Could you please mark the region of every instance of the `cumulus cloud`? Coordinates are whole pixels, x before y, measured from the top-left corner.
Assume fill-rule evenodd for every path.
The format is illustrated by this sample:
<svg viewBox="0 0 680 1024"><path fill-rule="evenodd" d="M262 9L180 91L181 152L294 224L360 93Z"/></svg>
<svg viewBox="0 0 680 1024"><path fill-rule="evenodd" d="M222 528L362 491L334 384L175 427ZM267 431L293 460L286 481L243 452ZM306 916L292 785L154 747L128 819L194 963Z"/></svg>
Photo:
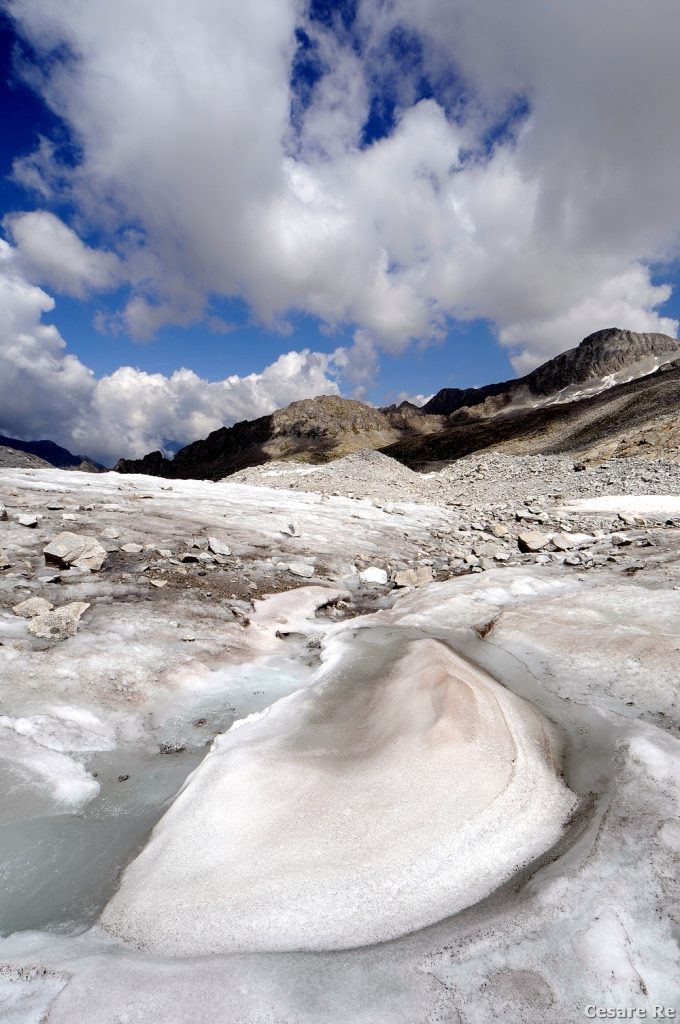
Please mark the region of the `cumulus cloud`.
<svg viewBox="0 0 680 1024"><path fill-rule="evenodd" d="M241 295L263 322L277 325L289 310L301 309L331 324L350 322L384 348L398 353L410 340L443 338L452 319L487 318L522 369L578 342L581 336L602 326L639 326L675 332L677 325L658 312L669 290L653 285L648 264L676 254L680 228L675 168L680 160L680 134L676 129L680 89L674 50L680 24L678 0L655 0L654 8L624 0L572 0L567 4L498 0L361 0L354 29L323 26L296 0L223 1L135 0L69 0L47 6L42 0L8 0L8 9L37 51L53 55L34 85L71 128L83 157L71 171L58 163L54 148L46 143L16 166L18 175L44 197L66 188L82 219L115 247L133 291L123 315L131 332L144 337L166 322L186 324L203 315L206 297ZM291 87L298 27L316 64L303 100ZM387 133L366 145L364 130L378 99L390 107ZM121 225L135 225L135 237L120 233Z"/></svg>
<svg viewBox="0 0 680 1024"><path fill-rule="evenodd" d="M339 394L336 376L343 364L344 350L338 349L335 356L303 350L287 352L261 372L211 382L184 368L168 376L147 373L126 365L99 380L77 357L67 351L66 343L54 326L42 324L42 315L55 305L48 293L25 280L17 254L6 242L0 241L0 432L30 440L47 436L77 453L84 453L109 465L120 456L137 457L175 441L186 443L239 420L263 415L299 399L320 394Z"/></svg>
<svg viewBox="0 0 680 1024"><path fill-rule="evenodd" d="M31 212L8 215L5 219L5 225L16 243L17 255L26 270L32 277L66 295L83 298L91 291L101 291L115 287L120 277L119 258L113 253L94 249L85 244L72 229L51 212L40 210Z"/></svg>

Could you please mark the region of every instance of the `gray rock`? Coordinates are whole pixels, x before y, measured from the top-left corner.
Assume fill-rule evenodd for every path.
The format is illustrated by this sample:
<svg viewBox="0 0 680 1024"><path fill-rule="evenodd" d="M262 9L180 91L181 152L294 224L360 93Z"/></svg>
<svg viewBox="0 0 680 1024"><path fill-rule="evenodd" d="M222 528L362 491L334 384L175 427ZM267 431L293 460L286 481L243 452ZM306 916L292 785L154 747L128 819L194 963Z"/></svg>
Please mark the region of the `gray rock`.
<svg viewBox="0 0 680 1024"><path fill-rule="evenodd" d="M135 543L127 543L121 546L120 550L128 554L137 554L143 552L143 545Z"/></svg>
<svg viewBox="0 0 680 1024"><path fill-rule="evenodd" d="M8 557L4 549L0 549L0 569L8 568L12 564Z"/></svg>
<svg viewBox="0 0 680 1024"><path fill-rule="evenodd" d="M315 572L314 566L305 563L297 562L289 563L288 568L289 572L297 576L305 578L311 578Z"/></svg>
<svg viewBox="0 0 680 1024"><path fill-rule="evenodd" d="M73 566L82 570L97 571L102 567L106 558L107 552L94 537L64 532L55 537L44 549L43 553L47 564L51 564L66 567Z"/></svg>
<svg viewBox="0 0 680 1024"><path fill-rule="evenodd" d="M36 616L43 615L53 610L54 606L51 602L39 597L32 597L12 607L13 613L18 616L29 619L35 618Z"/></svg>
<svg viewBox="0 0 680 1024"><path fill-rule="evenodd" d="M4 504L0 504L0 521L5 521L8 519L8 515L7 510Z"/></svg>
<svg viewBox="0 0 680 1024"><path fill-rule="evenodd" d="M38 638L59 641L75 636L78 630L79 621L84 612L90 607L89 603L83 602L73 602L32 618L28 628L29 632Z"/></svg>
<svg viewBox="0 0 680 1024"><path fill-rule="evenodd" d="M518 546L521 552L536 552L541 550L547 546L550 542L550 536L535 531L526 531L520 533L518 537Z"/></svg>
<svg viewBox="0 0 680 1024"><path fill-rule="evenodd" d="M504 524L496 523L491 526L491 532L494 536L498 538L507 537L510 531Z"/></svg>
<svg viewBox="0 0 680 1024"><path fill-rule="evenodd" d="M428 566L418 566L417 568L404 570L396 573L394 580L396 587L402 587L419 586L432 582L433 576L432 569Z"/></svg>
<svg viewBox="0 0 680 1024"><path fill-rule="evenodd" d="M29 528L33 528L37 527L38 521L38 517L34 514L21 514L16 517L16 522L20 525Z"/></svg>
<svg viewBox="0 0 680 1024"><path fill-rule="evenodd" d="M231 549L227 544L215 537L208 537L208 549L214 554L226 557L232 554Z"/></svg>
<svg viewBox="0 0 680 1024"><path fill-rule="evenodd" d="M499 547L497 543L490 541L478 543L473 546L473 553L479 557L494 558L499 549Z"/></svg>
<svg viewBox="0 0 680 1024"><path fill-rule="evenodd" d="M101 533L102 537L109 540L114 540L120 538L120 532L116 528L112 527L106 527Z"/></svg>
<svg viewBox="0 0 680 1024"><path fill-rule="evenodd" d="M564 551L569 550L576 545L576 540L566 533L557 533L552 536L552 544L560 551Z"/></svg>

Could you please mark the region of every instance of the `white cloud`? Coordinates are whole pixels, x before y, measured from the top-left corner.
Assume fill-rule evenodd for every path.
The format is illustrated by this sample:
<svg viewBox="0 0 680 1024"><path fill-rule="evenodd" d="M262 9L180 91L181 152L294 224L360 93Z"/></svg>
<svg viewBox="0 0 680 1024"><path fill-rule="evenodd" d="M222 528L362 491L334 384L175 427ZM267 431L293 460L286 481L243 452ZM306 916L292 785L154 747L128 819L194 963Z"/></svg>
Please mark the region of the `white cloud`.
<svg viewBox="0 0 680 1024"><path fill-rule="evenodd" d="M320 394L339 394L336 375L344 359L344 349L337 350L336 357L307 350L283 354L263 371L245 376L232 375L221 381L206 381L190 370L181 369L169 376L148 373L126 366L98 380L80 360L66 351L66 343L55 327L41 324L42 313L50 311L55 304L48 294L24 280L15 250L0 240L0 432L28 439L48 437L78 453L84 453L109 465L121 456L138 457L172 439L186 444L226 424L263 415L299 399Z"/></svg>
<svg viewBox="0 0 680 1024"><path fill-rule="evenodd" d="M25 269L36 280L64 294L83 299L88 292L105 290L115 287L119 278L119 259L114 253L97 250L86 245L71 228L53 214L43 209L27 213L12 214L5 218L5 224L16 243L17 255Z"/></svg>
<svg viewBox="0 0 680 1024"><path fill-rule="evenodd" d="M290 124L290 79L295 25L306 19L298 0L193 0L174 0L64 1L9 0L9 10L39 51L65 42L75 57L52 61L39 87L52 108L70 124L82 150L82 162L69 173L47 143L18 165L19 175L47 195L66 189L82 220L117 249L134 293L125 312L128 329L143 337L165 322L188 324L203 314L206 295L242 295L265 323L277 324L291 308L303 310L331 323L350 321L385 348L400 352L410 338L441 338L448 317L489 319L522 368L571 344L616 314L618 325L676 330L657 310L667 292L652 287L644 265L676 251L680 230L676 172L680 159L680 79L675 72L675 45L680 27L678 0L655 0L654 8L627 0L575 0L562 4L499 0L363 0L359 7L364 57L344 38L306 24L324 71L295 134ZM361 149L361 131L377 81L389 84L400 105L391 135ZM519 95L531 110L521 131L485 150L483 141ZM409 63L387 53L394 28L415 32L423 46L422 60ZM418 80L427 75L439 98L416 102ZM135 238L118 232L131 223L139 229Z"/></svg>

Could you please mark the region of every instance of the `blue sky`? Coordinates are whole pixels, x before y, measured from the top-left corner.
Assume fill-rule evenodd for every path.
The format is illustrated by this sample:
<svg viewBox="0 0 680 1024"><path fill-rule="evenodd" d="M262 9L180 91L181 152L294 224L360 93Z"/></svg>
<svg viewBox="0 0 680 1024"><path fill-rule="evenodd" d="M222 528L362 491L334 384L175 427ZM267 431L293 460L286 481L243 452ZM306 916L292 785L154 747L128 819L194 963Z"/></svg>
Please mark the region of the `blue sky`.
<svg viewBox="0 0 680 1024"><path fill-rule="evenodd" d="M657 0L654 20L642 17L636 5L602 0L596 17L586 0L559 9L519 0L511 12L503 0L425 0L419 5L378 0L256 0L251 4L148 0L142 11L132 0L69 0L55 8L39 0L6 0L0 35L0 200L4 238L0 274L6 313L0 328L0 432L49 437L107 460L193 439L216 427L324 390L383 404L449 387L478 385L526 371L604 325L676 333L680 310L677 255L680 209L672 168L680 157L672 40L680 24L674 0Z"/></svg>

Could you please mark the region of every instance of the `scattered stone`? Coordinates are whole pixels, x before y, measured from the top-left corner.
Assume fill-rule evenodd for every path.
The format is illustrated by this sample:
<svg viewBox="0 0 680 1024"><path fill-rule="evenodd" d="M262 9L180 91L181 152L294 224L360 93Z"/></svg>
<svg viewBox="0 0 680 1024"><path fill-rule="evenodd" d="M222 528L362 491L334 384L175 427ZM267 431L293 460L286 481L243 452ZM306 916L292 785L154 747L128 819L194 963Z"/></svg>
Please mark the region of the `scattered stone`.
<svg viewBox="0 0 680 1024"><path fill-rule="evenodd" d="M491 526L491 532L494 536L498 538L507 537L510 532L507 526L499 523L496 523Z"/></svg>
<svg viewBox="0 0 680 1024"><path fill-rule="evenodd" d="M61 518L63 521L77 522L79 517L76 514L72 513L62 513Z"/></svg>
<svg viewBox="0 0 680 1024"><path fill-rule="evenodd" d="M36 574L36 580L43 584L51 584L61 582L62 576L60 572L45 570L47 571L42 571Z"/></svg>
<svg viewBox="0 0 680 1024"><path fill-rule="evenodd" d="M387 584L388 576L387 572L383 569L374 566L370 566L358 574L362 582L369 584L383 585Z"/></svg>
<svg viewBox="0 0 680 1024"><path fill-rule="evenodd" d="M102 531L101 536L106 539L113 540L120 538L120 531L113 527L107 527Z"/></svg>
<svg viewBox="0 0 680 1024"><path fill-rule="evenodd" d="M10 567L11 563L4 549L0 549L0 569L2 569Z"/></svg>
<svg viewBox="0 0 680 1024"><path fill-rule="evenodd" d="M120 550L128 554L140 554L143 550L143 545L136 543L127 543L121 546Z"/></svg>
<svg viewBox="0 0 680 1024"><path fill-rule="evenodd" d="M552 536L552 542L557 550L562 551L569 550L575 546L576 546L577 542L571 535L563 533L557 533Z"/></svg>
<svg viewBox="0 0 680 1024"><path fill-rule="evenodd" d="M28 619L50 612L55 607L52 603L40 597L32 597L12 607L12 610L15 615Z"/></svg>
<svg viewBox="0 0 680 1024"><path fill-rule="evenodd" d="M215 537L208 537L208 549L214 554L226 557L232 554L231 549L227 544Z"/></svg>
<svg viewBox="0 0 680 1024"><path fill-rule="evenodd" d="M163 588L167 586L167 580L162 580L152 579L150 581L151 585L157 588Z"/></svg>
<svg viewBox="0 0 680 1024"><path fill-rule="evenodd" d="M285 535L294 536L300 535L299 534L295 523L290 523L280 531Z"/></svg>
<svg viewBox="0 0 680 1024"><path fill-rule="evenodd" d="M294 575L305 578L310 578L314 576L315 570L314 566L304 563L298 562L288 563L288 571Z"/></svg>
<svg viewBox="0 0 680 1024"><path fill-rule="evenodd" d="M33 528L37 527L38 521L38 517L33 514L21 514L16 517L16 522L20 525L29 528Z"/></svg>
<svg viewBox="0 0 680 1024"><path fill-rule="evenodd" d="M431 568L426 566L420 566L414 569L407 569L396 573L394 579L396 587L407 587L423 585L432 582L433 574Z"/></svg>
<svg viewBox="0 0 680 1024"><path fill-rule="evenodd" d="M185 633L181 638L182 642L194 642L196 638L195 635L190 633Z"/></svg>
<svg viewBox="0 0 680 1024"><path fill-rule="evenodd" d="M518 546L521 552L536 552L541 550L550 543L550 536L534 531L526 531L520 533L518 537Z"/></svg>
<svg viewBox="0 0 680 1024"><path fill-rule="evenodd" d="M28 629L30 633L38 638L59 641L75 636L78 630L79 621L84 612L91 606L88 602L73 602L39 615L31 620Z"/></svg>
<svg viewBox="0 0 680 1024"><path fill-rule="evenodd" d="M179 555L179 560L184 563L198 563L199 559L198 554L194 551L188 551L190 552L185 552Z"/></svg>
<svg viewBox="0 0 680 1024"><path fill-rule="evenodd" d="M473 550L474 554L480 557L484 557L493 558L499 549L497 544L491 541L479 543L474 545Z"/></svg>
<svg viewBox="0 0 680 1024"><path fill-rule="evenodd" d="M93 536L81 536L68 532L64 532L55 537L44 549L43 553L47 564L54 564L65 567L73 566L80 569L92 571L100 570L106 558L107 552Z"/></svg>
<svg viewBox="0 0 680 1024"><path fill-rule="evenodd" d="M7 510L4 504L0 504L0 521L5 521L8 519L8 515Z"/></svg>

